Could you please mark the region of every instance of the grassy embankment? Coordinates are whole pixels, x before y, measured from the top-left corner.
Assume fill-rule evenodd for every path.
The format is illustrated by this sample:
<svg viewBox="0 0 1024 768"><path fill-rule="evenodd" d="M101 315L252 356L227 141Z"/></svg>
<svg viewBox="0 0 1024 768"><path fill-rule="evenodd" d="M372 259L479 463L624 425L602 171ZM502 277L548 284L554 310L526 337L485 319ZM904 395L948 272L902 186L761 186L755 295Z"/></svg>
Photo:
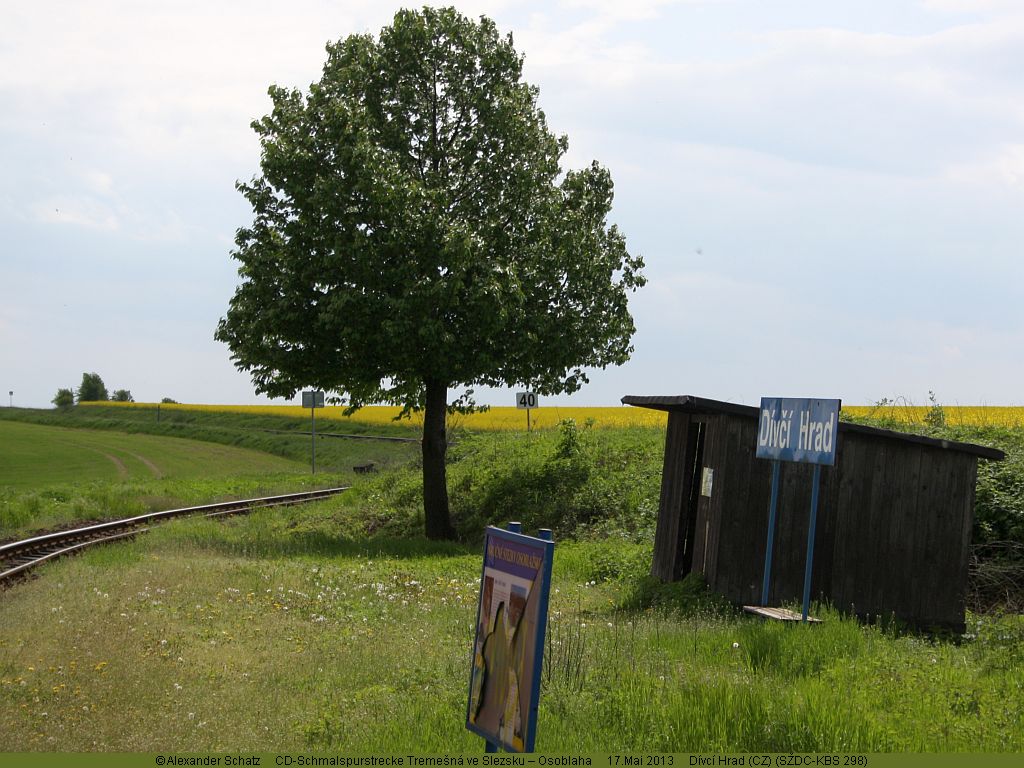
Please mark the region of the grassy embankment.
<svg viewBox="0 0 1024 768"><path fill-rule="evenodd" d="M0 421L0 485L17 490L30 489L48 485L64 485L87 480L106 481L170 477L225 476L250 473L301 471L303 467L296 462L257 451L186 439L170 439L141 434L128 434L4 421Z"/></svg>
<svg viewBox="0 0 1024 768"><path fill-rule="evenodd" d="M780 626L738 616L690 582L656 590L646 578L660 469L661 429L567 431L466 437L453 450L450 480L456 522L469 544L431 544L411 534L420 526L416 469L385 471L335 501L221 521L193 520L169 524L145 538L49 566L42 577L5 592L0 620L0 729L6 750L211 750L262 749L480 751L482 744L463 729L472 625L478 591L480 524L522 517L528 530L542 524L558 530L551 626L537 748L544 750L801 751L1024 750L1024 626L1019 617L971 616L969 634L956 642L890 633L843 619L824 606L814 607L827 621L820 627Z"/></svg>
<svg viewBox="0 0 1024 768"><path fill-rule="evenodd" d="M165 508L350 483L355 476L352 467L372 462L379 467L410 461L418 455L418 446L408 443L322 438L317 441L317 476L310 477L310 438L299 433L310 428L307 421L291 418L255 418L229 414L162 413L158 423L153 412L100 407L67 411L15 409L0 409L0 540L20 537L37 530L93 520L117 518ZM396 428L383 432L395 436L410 436L410 429Z"/></svg>

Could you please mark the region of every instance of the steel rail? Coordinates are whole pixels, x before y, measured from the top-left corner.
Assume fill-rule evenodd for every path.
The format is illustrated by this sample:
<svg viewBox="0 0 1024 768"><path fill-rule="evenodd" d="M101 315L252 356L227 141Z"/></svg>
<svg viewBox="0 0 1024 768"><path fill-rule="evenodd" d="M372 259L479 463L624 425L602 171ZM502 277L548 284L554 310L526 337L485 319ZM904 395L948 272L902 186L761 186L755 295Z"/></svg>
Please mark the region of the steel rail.
<svg viewBox="0 0 1024 768"><path fill-rule="evenodd" d="M202 515L210 517L241 513L264 507L293 505L325 499L349 489L350 485L336 488L224 502L160 511L68 530L43 534L22 540L0 545L0 582L22 575L35 566L66 554L75 553L88 546L133 536L149 530L148 525L179 517Z"/></svg>

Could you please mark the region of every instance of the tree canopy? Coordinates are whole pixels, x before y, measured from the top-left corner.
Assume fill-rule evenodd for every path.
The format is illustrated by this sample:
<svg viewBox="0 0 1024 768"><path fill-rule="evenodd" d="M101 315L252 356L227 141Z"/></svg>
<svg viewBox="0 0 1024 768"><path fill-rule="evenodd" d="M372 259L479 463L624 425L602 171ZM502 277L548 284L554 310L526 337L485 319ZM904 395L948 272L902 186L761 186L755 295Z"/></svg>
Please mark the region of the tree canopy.
<svg viewBox="0 0 1024 768"><path fill-rule="evenodd" d="M82 380L77 392L77 396L78 402L95 401L103 401L108 399L108 391L101 377L96 373L83 373Z"/></svg>
<svg viewBox="0 0 1024 768"><path fill-rule="evenodd" d="M522 57L486 16L475 22L450 8L399 12L378 37L357 34L328 45L323 75L307 92L271 86L272 112L252 124L262 143L261 174L237 187L253 207L254 223L238 230L233 257L239 261L241 281L215 334L230 347L235 365L251 374L257 392L292 398L301 387L324 389L346 398L353 408L380 401L424 411L424 496L427 534L436 538L450 533L444 476L445 414L451 407L472 406L472 389L479 385L521 385L543 394L575 391L587 381L585 369L623 363L629 358L634 327L626 295L644 284L641 259L628 253L623 234L607 221L613 198L612 176L598 163L563 173L560 163L569 143L549 130L535 87L522 80Z"/></svg>
<svg viewBox="0 0 1024 768"><path fill-rule="evenodd" d="M53 405L59 409L68 409L74 405L74 394L71 388L59 388L55 396L52 401Z"/></svg>

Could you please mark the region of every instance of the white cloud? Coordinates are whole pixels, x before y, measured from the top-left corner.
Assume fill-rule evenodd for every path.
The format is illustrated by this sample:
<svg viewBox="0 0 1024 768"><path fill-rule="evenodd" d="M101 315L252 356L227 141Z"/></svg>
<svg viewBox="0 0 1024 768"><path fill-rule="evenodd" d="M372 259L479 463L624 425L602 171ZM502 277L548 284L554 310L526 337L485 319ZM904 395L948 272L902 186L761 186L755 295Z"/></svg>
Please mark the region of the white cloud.
<svg viewBox="0 0 1024 768"><path fill-rule="evenodd" d="M32 209L35 220L44 223L81 226L88 229L111 232L118 230L121 224L118 214L109 204L92 197L63 195L45 199L33 205Z"/></svg>
<svg viewBox="0 0 1024 768"><path fill-rule="evenodd" d="M150 242L180 242L185 240L192 228L174 210L160 209L151 212L143 207L133 207L118 199L107 196L101 198L94 195L73 193L51 196L30 205L31 219L43 224L78 227L99 232L118 233L132 240Z"/></svg>
<svg viewBox="0 0 1024 768"><path fill-rule="evenodd" d="M94 193L105 195L109 195L114 190L114 181L112 176L106 173L99 171L89 171L84 174L86 184Z"/></svg>
<svg viewBox="0 0 1024 768"><path fill-rule="evenodd" d="M1021 13L1020 0L919 0L920 5L931 10L949 13L982 13L986 12Z"/></svg>
<svg viewBox="0 0 1024 768"><path fill-rule="evenodd" d="M973 163L952 164L945 169L942 176L951 183L969 185L975 188L1007 187L1017 189L1024 187L1024 144L1009 144L1001 147L994 153Z"/></svg>
<svg viewBox="0 0 1024 768"><path fill-rule="evenodd" d="M1019 198L1024 177L1024 4L987 0L931 0L891 24L890 4L793 4L580 0L556 3L477 0L458 4L468 16L488 15L513 36L554 131L569 133L572 167L596 157L610 168L618 186L614 218L647 261L651 283L634 299L637 353L629 366L603 375L610 395L653 388L755 402L760 389L798 383L796 367L775 364L760 340L766 302L780 303L777 325L786 340L821 330L822 359L813 384L855 402L934 388L944 397L1001 399L1024 374L1007 350L1024 346L1024 327L1016 309L1024 300L1024 269L1014 249L1024 237ZM37 262L47 258L47 290L62 279L66 302L83 293L75 273L84 258L66 245L80 235L91 265L115 264L118 272L95 275L114 303L126 274L136 275L137 306L118 303L109 323L124 330L124 353L108 344L87 348L134 390L134 328L172 329L182 340L166 356L175 365L200 348L203 372L188 399L245 400L248 382L229 368L226 349L209 338L235 281L229 235L250 214L231 183L256 171L260 149L248 122L267 112L269 83L305 88L321 74L325 42L363 31L376 33L398 7L375 2L213 3L189 0L175 4L105 0L89 3L43 1L6 7L0 39L0 161L0 216L12 236L1 257L29 282L43 284ZM0 331L18 342L23 371L43 370L30 356L49 342L82 345L70 320L39 343L33 324L11 313L0 315ZM205 290L153 303L150 290L164 290L168 263L183 282ZM56 370L39 388L47 400L62 381ZM184 379L156 396L187 391ZM833 323L810 323L832 308Z"/></svg>
<svg viewBox="0 0 1024 768"><path fill-rule="evenodd" d="M670 6L683 4L676 0L633 0L629 2L620 2L620 0L562 0L557 4L563 8L574 10L581 9L589 11L599 18L602 26L611 27L614 23L623 21L646 20L656 18L661 10Z"/></svg>
<svg viewBox="0 0 1024 768"><path fill-rule="evenodd" d="M0 337L9 337L17 321L18 314L16 310L9 301L0 302Z"/></svg>
<svg viewBox="0 0 1024 768"><path fill-rule="evenodd" d="M82 120L81 128L114 140L121 149L153 156L191 152L200 156L237 152L239 143L250 153L248 121L267 110L266 89L272 82L303 87L318 76L327 40L365 29L369 21L382 15L370 2L338 4L326 2L280 4L179 2L170 5L109 0L84 4L74 2L52 3L43 13L37 5L5 9L5 45L0 48L0 93L22 102L22 108L35 114L23 127L34 130L43 119L68 131L71 119Z"/></svg>

